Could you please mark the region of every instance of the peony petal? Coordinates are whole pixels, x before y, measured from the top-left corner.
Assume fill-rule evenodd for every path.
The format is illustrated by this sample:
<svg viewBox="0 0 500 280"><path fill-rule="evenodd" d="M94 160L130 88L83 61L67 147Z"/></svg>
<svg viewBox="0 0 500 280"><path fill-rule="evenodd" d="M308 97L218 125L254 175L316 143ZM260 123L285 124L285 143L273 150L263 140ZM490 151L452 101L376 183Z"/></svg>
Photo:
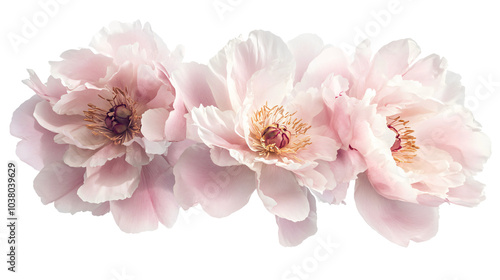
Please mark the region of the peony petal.
<svg viewBox="0 0 500 280"><path fill-rule="evenodd" d="M156 156L150 163L142 168L141 173L141 180L138 187L130 198L110 202L110 208L116 223L124 232L133 233L157 229L158 221L168 227L173 226L177 217L178 211L178 206L173 195L173 189L174 179L170 165L160 156Z"/></svg>
<svg viewBox="0 0 500 280"><path fill-rule="evenodd" d="M56 102L52 108L54 112L60 115L79 115L84 116L84 112L90 110L89 104L92 104L99 108L105 109L106 110L111 107L110 103L100 96L106 96L110 94L108 90L85 89L80 91L72 91L67 94L63 95L58 102Z"/></svg>
<svg viewBox="0 0 500 280"><path fill-rule="evenodd" d="M288 42L288 46L295 59L296 63L295 78L295 82L299 82L302 78L310 63L313 59L319 55L324 47L324 44L322 40L319 36L312 34L302 34Z"/></svg>
<svg viewBox="0 0 500 280"><path fill-rule="evenodd" d="M75 115L67 116L63 116L56 114L48 103L44 102L41 102L36 105L34 112L34 116L35 118L41 126L50 131L57 133L61 135L60 141L64 143L76 145L77 147L89 149L96 149L108 142L106 137L93 134L91 130L86 127L86 122L84 121L82 116Z"/></svg>
<svg viewBox="0 0 500 280"><path fill-rule="evenodd" d="M141 168L132 166L125 161L124 156L107 162L105 165L98 167L88 167L86 173L84 184L78 189L78 194L82 200L93 203L99 203L112 200L118 200L131 197L133 193L139 184Z"/></svg>
<svg viewBox="0 0 500 280"><path fill-rule="evenodd" d="M75 146L69 145L69 147L64 155L64 162L68 165L72 167L96 167L104 165L108 161L115 158L120 157L125 154L126 148L121 145L114 145L110 144L96 150L92 150L82 149Z"/></svg>
<svg viewBox="0 0 500 280"><path fill-rule="evenodd" d="M372 60L371 67L367 76L365 88L371 88L378 91L386 82L395 76L404 74L412 63L420 53L420 49L416 43L416 42L410 39L404 39L402 40L394 41L381 48L375 55Z"/></svg>
<svg viewBox="0 0 500 280"><path fill-rule="evenodd" d="M52 67L51 71L53 77L60 78L73 87L89 82L91 83L97 81L106 76L108 69L113 63L113 59L101 54L95 54L89 49L81 49L79 50L69 50L61 54L62 61L54 62L50 63Z"/></svg>
<svg viewBox="0 0 500 280"><path fill-rule="evenodd" d="M277 36L269 32L263 31L255 31L250 33L247 41L233 41L226 47L227 63L228 67L227 80L232 107L237 110L242 105L247 93L248 83L256 73L262 70L267 70L270 74L275 71L279 73L288 73L290 77L294 72L294 62L293 57L285 43ZM265 74L260 77L265 78ZM271 81L267 79L267 84Z"/></svg>
<svg viewBox="0 0 500 280"><path fill-rule="evenodd" d="M431 207L384 198L375 191L365 175L360 175L356 183L355 196L356 205L359 212L368 224L380 234L392 242L402 246L408 246L410 240L417 242L425 241L433 237L437 232L439 215L437 207Z"/></svg>
<svg viewBox="0 0 500 280"><path fill-rule="evenodd" d="M236 117L234 111L225 111L223 112L212 106L207 107L193 108L190 115L193 123L197 128L198 135L207 146L217 146L229 149L242 149L242 146L246 146L245 140L235 132L235 125Z"/></svg>
<svg viewBox="0 0 500 280"><path fill-rule="evenodd" d="M44 167L36 177L34 180L34 186L35 190L42 200L42 204L48 204L54 202L55 208L64 213L69 213L73 214L82 211L93 211L99 208L101 205L82 201L78 196L77 193L78 188L83 184L85 169L83 168L72 168L61 162L54 162Z"/></svg>
<svg viewBox="0 0 500 280"><path fill-rule="evenodd" d="M199 107L201 105L205 106L216 105L215 99L207 82L207 77L209 74L209 68L205 65L192 62L184 64L176 71L173 74L174 81L179 95L181 95L187 109L190 110L195 107Z"/></svg>
<svg viewBox="0 0 500 280"><path fill-rule="evenodd" d="M163 108L158 108L154 109L150 109L143 113L141 120L141 132L144 136L144 137L150 141L161 141L165 139L165 123L169 116L169 112Z"/></svg>
<svg viewBox="0 0 500 280"><path fill-rule="evenodd" d="M303 188L299 186L297 180L292 172L276 166L274 165L266 165L264 164L258 175L258 193L267 209L278 217L286 219L295 222L304 220L308 215L310 211L310 206L307 198L307 194L305 194Z"/></svg>
<svg viewBox="0 0 500 280"><path fill-rule="evenodd" d="M278 232L280 244L284 246L296 246L298 245L307 238L313 235L317 232L317 221L316 206L316 202L313 195L307 190L307 196L309 203L310 207L310 211L307 217L303 221L293 222L276 216L276 221L280 230Z"/></svg>
<svg viewBox="0 0 500 280"><path fill-rule="evenodd" d="M333 47L325 47L317 57L312 60L303 76L301 81L298 87L302 89L306 89L311 87L320 88L323 82L332 74L341 76L347 79L350 79L349 62L347 57L341 49Z"/></svg>
<svg viewBox="0 0 500 280"><path fill-rule="evenodd" d="M55 161L60 161L68 145L61 145L54 142L54 137L56 134L45 129L37 123L33 115L36 105L40 102L44 102L40 96L34 96L22 104L13 112L12 121L10 125L10 133L16 137L21 138L21 141L17 144L16 151L17 156L23 161L38 170L42 169L46 165Z"/></svg>
<svg viewBox="0 0 500 280"><path fill-rule="evenodd" d="M198 144L187 149L182 155L174 167L175 182L174 189L174 193L180 205L185 209L187 209L199 203L208 214L215 217L222 217L227 216L243 207L248 201L255 188L255 173L242 165L237 166L221 167L216 165L211 161L209 149L205 145Z"/></svg>
<svg viewBox="0 0 500 280"><path fill-rule="evenodd" d="M186 139L186 120L185 116L187 112L183 101L182 96L177 95L174 101L173 105L173 109L170 114L165 124L165 130L164 132L166 140L171 142L176 141L181 141Z"/></svg>
<svg viewBox="0 0 500 280"><path fill-rule="evenodd" d="M23 80L23 83L29 87L39 96L53 104L59 100L63 95L67 93L67 88L63 86L60 79L55 79L54 77L50 76L45 86L41 81L34 71L28 68L28 72L30 76L30 80Z"/></svg>
<svg viewBox="0 0 500 280"><path fill-rule="evenodd" d="M470 177L466 179L466 183L462 186L451 188L447 195L448 195L448 200L452 203L459 205L470 207L476 206L485 199L484 190L485 185L477 181Z"/></svg>

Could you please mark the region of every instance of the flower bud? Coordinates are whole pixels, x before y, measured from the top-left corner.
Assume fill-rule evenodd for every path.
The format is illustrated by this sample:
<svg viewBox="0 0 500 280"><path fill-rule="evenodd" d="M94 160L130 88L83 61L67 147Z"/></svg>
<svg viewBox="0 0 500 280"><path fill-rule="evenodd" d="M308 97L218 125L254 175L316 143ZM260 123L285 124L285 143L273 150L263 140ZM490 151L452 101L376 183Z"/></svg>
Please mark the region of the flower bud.
<svg viewBox="0 0 500 280"><path fill-rule="evenodd" d="M288 145L289 141L290 143L291 133L287 130L286 126L277 124L273 124L268 126L267 126L262 133L262 136L261 141L263 141L266 146L275 144L274 145L274 146L280 149Z"/></svg>

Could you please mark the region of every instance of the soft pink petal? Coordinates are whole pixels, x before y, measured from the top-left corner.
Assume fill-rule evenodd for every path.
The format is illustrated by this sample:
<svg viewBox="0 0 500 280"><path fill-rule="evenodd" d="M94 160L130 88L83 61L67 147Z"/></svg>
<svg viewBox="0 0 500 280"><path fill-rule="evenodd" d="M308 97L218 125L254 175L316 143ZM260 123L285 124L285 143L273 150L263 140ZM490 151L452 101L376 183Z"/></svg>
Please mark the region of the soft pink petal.
<svg viewBox="0 0 500 280"><path fill-rule="evenodd" d="M131 197L134 192L139 185L141 169L140 167L135 167L127 163L123 157L107 161L105 165L98 167L88 167L86 172L84 184L78 189L78 194L82 200L93 203L99 203L112 200L118 200Z"/></svg>
<svg viewBox="0 0 500 280"><path fill-rule="evenodd" d="M188 148L196 144L196 142L188 139L185 140L177 142L172 142L168 148L168 150L165 156L165 157L167 161L171 166L175 166L175 165L184 151Z"/></svg>
<svg viewBox="0 0 500 280"><path fill-rule="evenodd" d="M168 80L168 83L160 86L156 93L156 96L152 99L146 104L146 108L160 108L171 109L174 101L176 97L175 96L176 93L174 88L172 86Z"/></svg>
<svg viewBox="0 0 500 280"><path fill-rule="evenodd" d="M99 208L101 205L82 201L78 196L77 193L78 188L83 184L85 169L83 168L72 168L61 162L54 162L44 167L34 180L34 189L41 198L43 204L48 204L54 202L55 208L64 213L74 213L82 211L93 211Z"/></svg>
<svg viewBox="0 0 500 280"><path fill-rule="evenodd" d="M186 139L186 120L185 116L187 112L182 96L177 95L173 103L173 109L170 114L165 124L165 129L164 134L166 135L165 138L168 141L181 141Z"/></svg>
<svg viewBox="0 0 500 280"><path fill-rule="evenodd" d="M349 182L345 182L347 183L343 183L336 185L332 190L328 189L324 191L323 192L323 193L314 192L314 193L319 200L326 203L338 205L342 203L345 204L344 200L345 200L347 193L349 185Z"/></svg>
<svg viewBox="0 0 500 280"><path fill-rule="evenodd" d="M293 173L293 172L286 170L275 165L265 165L264 163L259 175L259 180L258 193L267 209L274 214L279 217L295 222L304 220L308 215L310 211L310 207L307 196L299 185Z"/></svg>
<svg viewBox="0 0 500 280"><path fill-rule="evenodd" d="M226 48L227 62L230 67L227 74L228 90L237 94L230 94L231 102L234 109L239 109L243 102L247 93L248 83L255 74L262 70L267 70L269 74L274 71L281 73L288 71L292 75L294 71L294 64L293 57L285 43L277 36L269 32L263 31L254 31L249 34L248 40L242 42L234 41ZM268 79L266 83L271 82ZM279 77L283 77L280 73Z"/></svg>
<svg viewBox="0 0 500 280"><path fill-rule="evenodd" d="M137 87L135 90L135 101L141 104L146 104L150 102L156 97L156 95L162 86L164 86L163 82L159 79L154 69L150 65L140 64L137 68L137 72L136 76L137 82Z"/></svg>
<svg viewBox="0 0 500 280"><path fill-rule="evenodd" d="M84 125L88 124L84 121L82 116L73 115L71 116L62 116L55 113L47 102L41 102L36 105L34 113L35 118L41 126L53 132L61 134L61 138L59 138L62 142L75 145L81 148L94 149L101 147L109 140L103 136L98 136L93 134L92 131Z"/></svg>
<svg viewBox="0 0 500 280"><path fill-rule="evenodd" d="M156 229L159 221L167 227L173 226L177 217L178 211L178 206L173 195L173 189L174 179L170 165L160 156L156 156L151 163L141 169L141 180L138 187L130 198L110 202L111 211L118 226L125 232L134 233Z"/></svg>
<svg viewBox="0 0 500 280"><path fill-rule="evenodd" d="M141 120L141 132L144 136L146 138L151 141L160 141L165 139L165 123L169 116L169 112L163 108L158 108L154 109L150 109L143 113Z"/></svg>
<svg viewBox="0 0 500 280"><path fill-rule="evenodd" d="M190 115L193 123L197 128L197 133L206 145L213 146L217 146L229 149L230 148L238 149L245 145L246 145L245 140L235 132L235 126L236 116L233 111L222 111L212 106L207 107L193 108Z"/></svg>
<svg viewBox="0 0 500 280"><path fill-rule="evenodd" d="M301 81L302 77L310 63L316 56L318 56L324 47L324 44L321 38L316 35L312 34L302 34L288 42L288 46L295 59L296 63L295 78L295 82Z"/></svg>
<svg viewBox="0 0 500 280"><path fill-rule="evenodd" d="M302 221L293 222L276 216L276 221L280 230L278 232L280 244L284 246L296 246L298 245L307 238L313 235L317 232L317 225L316 202L314 196L310 192L306 190L309 203L310 207L310 211L307 218Z"/></svg>
<svg viewBox="0 0 500 280"><path fill-rule="evenodd" d="M30 79L23 80L23 83L30 87L39 96L53 104L59 100L61 96L67 93L67 89L62 84L60 79L56 79L50 75L46 84L43 84L39 78L33 70L29 69L28 68L28 72L30 76Z"/></svg>
<svg viewBox="0 0 500 280"><path fill-rule="evenodd" d="M367 76L365 88L370 88L378 90L389 80L395 76L404 74L408 69L409 67L420 53L420 49L416 43L410 39L404 39L402 40L394 41L381 48L375 55L372 60L371 67Z"/></svg>
<svg viewBox="0 0 500 280"><path fill-rule="evenodd" d="M84 111L88 111L90 109L89 104L93 104L99 108L106 110L112 106L107 101L99 96L108 96L110 91L106 90L87 89L79 91L72 91L62 96L58 102L56 102L52 108L55 113L62 115L79 115L84 116Z"/></svg>
<svg viewBox="0 0 500 280"><path fill-rule="evenodd" d="M433 237L437 232L439 215L437 207L431 207L384 198L375 191L365 175L360 175L356 183L355 196L356 205L360 214L370 226L387 239L401 246L408 246L410 241L420 242L425 241Z"/></svg>
<svg viewBox="0 0 500 280"><path fill-rule="evenodd" d="M426 145L431 145L447 152L466 169L473 172L478 172L482 170L484 165L491 154L491 142L489 138L476 127L472 114L464 109L452 108L443 111L438 115L418 123L414 124L415 136L418 139L422 139Z"/></svg>
<svg viewBox="0 0 500 280"><path fill-rule="evenodd" d="M467 179L464 185L459 187L451 188L448 193L448 200L452 203L464 206L471 207L477 206L481 202L485 199L484 190L485 185L477 181L472 178L467 178Z"/></svg>
<svg viewBox="0 0 500 280"><path fill-rule="evenodd" d="M114 145L110 144L102 147L102 148L94 150L82 149L72 145L71 144L64 155L64 162L70 166L75 167L96 167L104 165L108 161L115 158L119 157L125 154L126 148L121 145Z"/></svg>
<svg viewBox="0 0 500 280"><path fill-rule="evenodd" d="M150 154L146 152L143 141L137 140L138 141L133 141L131 144L126 147L126 159L125 157L126 162L132 165L137 167L142 166L147 164L153 159L153 155L152 153ZM163 154L163 149L162 152L156 153L153 154Z"/></svg>
<svg viewBox="0 0 500 280"><path fill-rule="evenodd" d="M64 80L69 84L76 86L85 82L94 82L106 76L108 69L113 63L113 59L101 54L95 54L89 49L80 49L78 50L69 50L61 54L62 61L55 62L51 62L52 70L51 68L52 74L55 78L60 78Z"/></svg>
<svg viewBox="0 0 500 280"><path fill-rule="evenodd" d="M190 110L195 107L199 107L201 105L205 106L216 105L216 103L210 87L207 81L207 77L209 74L209 68L205 65L192 62L183 64L178 70L173 73L173 77L175 82L178 94L181 95L187 109Z"/></svg>
<svg viewBox="0 0 500 280"><path fill-rule="evenodd" d="M14 111L11 124L10 125L10 132L12 135L21 139L16 148L16 153L19 158L33 167L38 170L42 169L46 165L52 162L61 160L66 149L67 149L67 145L58 144L54 142L54 138L55 134L41 127L35 119L33 115L36 105L40 102L45 102L38 96L34 96L23 103Z"/></svg>
<svg viewBox="0 0 500 280"><path fill-rule="evenodd" d="M312 60L302 78L300 83L300 87L306 89L310 87L320 88L322 84L327 78L329 76L333 74L335 75L339 75L347 79L351 78L350 77L349 66L349 62L347 57L341 49L333 47L325 47L322 51L317 57Z"/></svg>
<svg viewBox="0 0 500 280"><path fill-rule="evenodd" d="M174 193L180 205L185 209L200 204L205 211L210 215L216 217L224 217L238 210L246 205L251 195L255 189L255 173L243 165L236 166L222 167L216 165L211 161L210 156L209 149L202 145L197 145L189 148L183 153L174 167L175 182L174 189Z"/></svg>

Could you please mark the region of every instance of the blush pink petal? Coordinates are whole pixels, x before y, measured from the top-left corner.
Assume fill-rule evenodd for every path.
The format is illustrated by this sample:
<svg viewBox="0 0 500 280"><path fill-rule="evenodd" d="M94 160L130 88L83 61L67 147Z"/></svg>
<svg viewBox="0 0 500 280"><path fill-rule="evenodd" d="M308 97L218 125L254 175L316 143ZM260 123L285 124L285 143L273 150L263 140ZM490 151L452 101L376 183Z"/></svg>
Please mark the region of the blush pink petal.
<svg viewBox="0 0 500 280"><path fill-rule="evenodd" d="M85 89L80 91L73 91L61 96L60 100L54 104L52 108L54 112L60 115L79 115L84 119L84 114L83 112L88 110L89 108L88 104L92 104L100 108L107 108L110 103L99 96L107 97L108 93L107 91L91 89Z"/></svg>
<svg viewBox="0 0 500 280"><path fill-rule="evenodd" d="M242 105L247 93L248 83L254 75L263 70L265 70L271 73L276 70L279 74L283 71L292 71L294 66L293 57L285 43L277 36L269 32L263 31L255 31L250 33L246 41L233 40L225 49L227 64L229 67L227 74L227 85L232 107L237 110ZM285 93L280 93L280 96Z"/></svg>
<svg viewBox="0 0 500 280"><path fill-rule="evenodd" d="M179 89L177 93L181 95L187 109L190 110L201 105L206 106L216 105L215 98L211 91L210 86L207 82L207 80L209 73L209 68L205 65L192 62L181 65L178 70L173 73L173 78Z"/></svg>
<svg viewBox="0 0 500 280"><path fill-rule="evenodd" d="M126 148L120 145L106 145L99 149L94 150L82 149L75 146L70 145L63 157L65 163L72 167L96 167L104 165L108 161L121 156L125 154Z"/></svg>
<svg viewBox="0 0 500 280"><path fill-rule="evenodd" d="M59 138L57 139L64 143L71 144L81 148L94 149L101 147L105 144L106 138L103 136L97 136L93 134L91 130L86 127L82 116L76 115L61 117L52 110L50 104L43 102L36 104L34 112L34 117L42 127L53 132L60 134Z"/></svg>
<svg viewBox="0 0 500 280"><path fill-rule="evenodd" d="M408 246L410 241L420 242L425 241L433 237L437 232L439 215L437 207L431 207L395 200L391 200L383 197L378 194L364 175L360 175L356 183L355 196L356 205L360 214L370 226L383 236L392 242L402 246Z"/></svg>
<svg viewBox="0 0 500 280"><path fill-rule="evenodd" d="M416 123L415 128L415 136L419 139L426 139L425 144L433 146L449 153L455 161L459 163L466 169L472 172L478 172L482 170L484 165L491 154L491 143L488 137L480 131L480 128L474 120L471 113L459 108L449 108L447 109L442 109L440 113L432 118Z"/></svg>
<svg viewBox="0 0 500 280"><path fill-rule="evenodd" d="M173 104L173 109L170 114L167 120L166 120L164 133L165 135L165 140L173 142L185 140L187 131L185 126L187 125L185 116L187 112L183 101L182 96L177 96Z"/></svg>
<svg viewBox="0 0 500 280"><path fill-rule="evenodd" d="M416 43L416 42L410 39L404 39L402 40L394 41L382 47L374 56L371 63L371 67L367 75L365 88L370 88L378 90L389 80L395 76L405 73L420 53L420 49Z"/></svg>
<svg viewBox="0 0 500 280"><path fill-rule="evenodd" d="M299 82L302 78L308 67L311 61L320 54L324 47L324 44L321 38L316 35L312 34L302 34L288 42L288 46L291 52L294 57L296 63L295 74L295 83Z"/></svg>
<svg viewBox="0 0 500 280"><path fill-rule="evenodd" d="M175 165L184 151L188 148L195 144L196 144L196 142L188 139L185 139L185 140L177 142L172 142L168 148L168 152L164 156L167 161L171 166L175 166Z"/></svg>
<svg viewBox="0 0 500 280"><path fill-rule="evenodd" d="M145 142L138 140L136 141L132 141L129 146L128 144L126 147L126 151L125 158L126 162L133 166L138 167L146 165L150 163L154 156L152 153L147 153L145 148L142 144ZM163 149L162 148L162 152L157 153L153 153L155 154L161 154L165 150Z"/></svg>
<svg viewBox="0 0 500 280"><path fill-rule="evenodd" d="M93 203L99 203L112 200L118 200L131 197L134 192L139 185L141 169L140 167L135 167L127 163L123 157L107 161L105 165L98 167L87 167L84 183L78 190L78 194L82 200Z"/></svg>
<svg viewBox="0 0 500 280"><path fill-rule="evenodd" d="M150 109L143 113L141 120L141 132L145 138L151 141L160 141L164 140L165 136L165 123L169 117L169 113L166 109L162 108L156 108L154 109Z"/></svg>
<svg viewBox="0 0 500 280"><path fill-rule="evenodd" d="M466 179L466 180L464 185L455 188L451 188L447 194L448 196L448 200L452 203L464 206L471 207L477 206L481 201L485 200L484 189L485 185L477 181L470 177Z"/></svg>
<svg viewBox="0 0 500 280"><path fill-rule="evenodd" d="M348 58L341 49L334 47L325 47L319 55L312 60L302 78L298 87L306 89L312 87L317 88L321 88L322 83L332 74L341 76L347 79L350 79L349 64Z"/></svg>
<svg viewBox="0 0 500 280"><path fill-rule="evenodd" d="M172 227L176 220L179 208L174 198L172 188L174 183L174 179L171 167L162 156L155 156L151 163L141 169L141 180L132 197L122 200L110 201L110 207L115 221L122 231L130 233L134 233L156 229L159 222L168 227Z"/></svg>
<svg viewBox="0 0 500 280"><path fill-rule="evenodd" d="M314 196L310 192L306 190L309 203L310 207L310 211L307 217L302 221L293 222L276 216L276 222L279 228L278 235L280 244L287 247L292 246L296 246L300 244L307 238L313 235L317 232L317 225L316 202Z"/></svg>
<svg viewBox="0 0 500 280"><path fill-rule="evenodd" d="M310 207L307 196L304 192L302 188L298 183L293 173L275 165L271 165L263 164L261 169L258 173L258 193L266 208L272 213L279 217L295 222L304 220L308 215L310 211Z"/></svg>
<svg viewBox="0 0 500 280"><path fill-rule="evenodd" d="M38 124L33 116L34 111L36 106L39 102L43 102L41 97L37 96L34 96L23 103L14 111L10 128L10 132L12 135L21 139L16 148L16 153L19 158L33 167L38 170L42 169L47 164L60 160L68 146L55 143L53 139L56 134L46 130Z"/></svg>
<svg viewBox="0 0 500 280"><path fill-rule="evenodd" d="M89 49L81 49L79 50L69 50L61 54L62 61L52 62L50 63L52 67L51 72L53 77L62 79L65 83L74 87L88 82L93 83L107 76L108 67L112 66L113 59L109 57L100 54L96 54Z"/></svg>
<svg viewBox="0 0 500 280"><path fill-rule="evenodd" d="M102 29L93 39L90 45L99 52L112 56L118 56L119 52L125 47L133 45L137 45L140 50L146 55L145 59L153 59L160 60L167 59L171 54L164 42L153 32L149 23L145 23L143 27L140 21L136 21L131 23L112 22L109 26Z"/></svg>
<svg viewBox="0 0 500 280"><path fill-rule="evenodd" d="M349 182L345 182L347 183L343 183L337 184L332 190L328 189L324 191L323 192L323 193L314 192L315 196L321 201L330 204L338 205L342 203L345 204L345 200L349 186Z"/></svg>
<svg viewBox="0 0 500 280"><path fill-rule="evenodd" d="M53 104L59 100L63 95L67 93L67 88L63 86L60 79L56 79L51 76L48 79L47 84L43 84L39 78L33 70L29 69L28 68L28 72L30 76L30 79L23 80L23 83L32 89L38 95L42 98Z"/></svg>
<svg viewBox="0 0 500 280"><path fill-rule="evenodd" d="M85 202L80 199L77 194L77 189L83 185L83 176L85 172L85 168L73 168L68 166L61 162L53 162L43 168L34 180L34 186L35 190L40 197L43 204L48 204L54 202L55 208L61 212L74 214L81 211L96 211L95 215L102 215L101 210L102 204L97 204Z"/></svg>
<svg viewBox="0 0 500 280"><path fill-rule="evenodd" d="M235 132L235 122L237 119L233 111L221 111L217 108L212 106L205 107L193 108L190 115L193 125L197 127L198 136L202 139L205 144L209 146L216 146L226 148L240 149L245 143L243 138Z"/></svg>
<svg viewBox="0 0 500 280"><path fill-rule="evenodd" d="M174 193L180 205L185 209L200 204L204 210L210 215L216 217L222 217L227 216L243 207L248 201L255 188L255 173L243 165L223 167L213 164L210 158L210 150L205 146L198 144L187 149L180 157L173 169L176 181L174 187Z"/></svg>

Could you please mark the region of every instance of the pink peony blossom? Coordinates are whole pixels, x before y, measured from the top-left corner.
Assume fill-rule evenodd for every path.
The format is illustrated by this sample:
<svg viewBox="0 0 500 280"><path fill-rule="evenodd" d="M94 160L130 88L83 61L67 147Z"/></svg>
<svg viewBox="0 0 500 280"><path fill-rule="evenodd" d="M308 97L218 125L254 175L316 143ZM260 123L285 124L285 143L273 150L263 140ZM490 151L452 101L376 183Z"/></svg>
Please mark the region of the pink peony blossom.
<svg viewBox="0 0 500 280"><path fill-rule="evenodd" d="M184 150L184 142L171 143L185 139L185 108L170 80L170 74L179 66L183 53L180 48L171 53L161 39L153 32L148 24L142 26L140 22L125 24L116 22L100 31L91 42L92 49L69 50L61 54L63 61L51 62L51 75L45 85L30 69L30 80L23 81L38 94L21 105L14 114L10 133L22 139L17 148L17 153L22 160L41 170L34 182L35 189L45 204L53 202L56 208L62 212L92 211L96 214L103 214L110 211L119 227L125 232L136 232L155 229L159 222L169 227L175 222L179 210L172 191L174 180L172 168L178 158L176 150Z"/></svg>
<svg viewBox="0 0 500 280"><path fill-rule="evenodd" d="M311 191L320 192L334 188L329 179L333 176L329 168L328 162L335 160L339 144L327 134L326 124L321 116L324 109L322 98L317 89L303 90L298 86L299 77L315 54L297 51L301 44L309 44L307 36L297 38L288 46L278 37L269 32L253 31L246 40L234 39L210 61L208 66L193 63L187 64L173 75L188 110L188 137L201 143L186 150L174 168L176 182L173 190L180 204L185 209L199 203L208 214L217 217L227 216L245 205L255 189L266 209L275 215L279 230L280 243L286 246L294 246L316 232L316 211L315 200Z"/></svg>
<svg viewBox="0 0 500 280"><path fill-rule="evenodd" d="M444 202L473 207L483 200L483 185L472 178L481 170L491 152L489 139L480 130L480 126L469 111L463 107L464 93L459 76L446 70L446 61L435 54L416 61L420 50L414 41L408 39L393 42L380 49L372 58L367 41L358 47L354 62L350 66L350 89L346 91L349 98L356 98L358 104L351 108L342 100L329 101L330 113L336 116L336 112L348 110L349 122L343 123L334 117L330 129L346 135L343 149L347 146L361 155L368 169L356 180L355 200L358 210L369 225L389 240L406 247L410 240L417 241L427 240L436 234L438 225L438 206Z"/></svg>

